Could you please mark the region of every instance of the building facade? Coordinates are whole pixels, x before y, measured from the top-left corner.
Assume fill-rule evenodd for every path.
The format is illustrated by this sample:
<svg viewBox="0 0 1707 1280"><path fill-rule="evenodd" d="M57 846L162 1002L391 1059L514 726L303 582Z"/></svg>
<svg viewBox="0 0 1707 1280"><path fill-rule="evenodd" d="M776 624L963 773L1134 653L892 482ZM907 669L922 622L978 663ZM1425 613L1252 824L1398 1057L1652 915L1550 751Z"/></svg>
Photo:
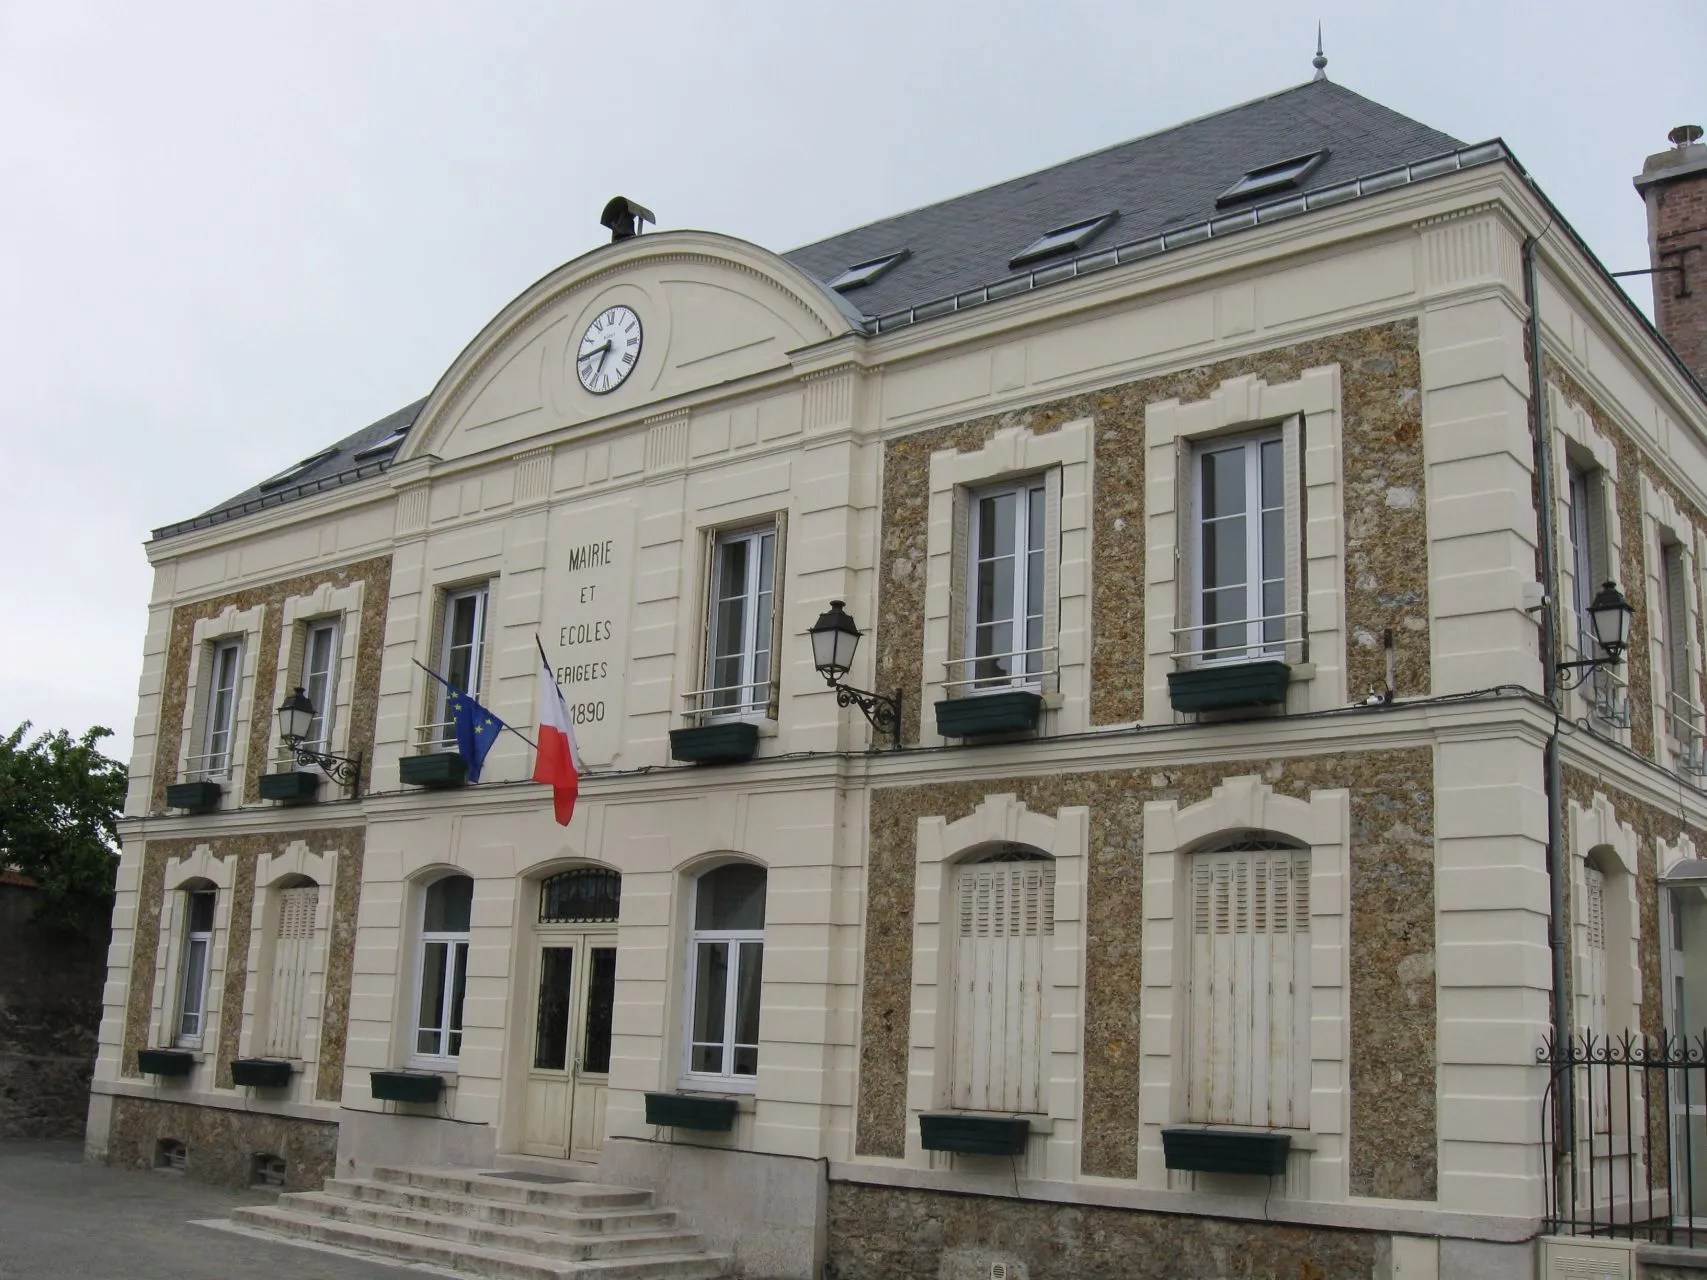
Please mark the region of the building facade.
<svg viewBox="0 0 1707 1280"><path fill-rule="evenodd" d="M1689 867L1707 850L1702 708L1707 701L1707 395L1498 142L1467 147L1323 81L784 256L721 234L664 230L597 247L540 280L483 328L427 398L147 544L155 576L88 1146L114 1164L186 1163L195 1176L297 1187L372 1165L598 1164L601 1179L657 1188L755 1275L1137 1275L1532 1276L1562 1167L1543 1048L1554 1031L1659 1035L1694 1025L1707 947ZM530 737L542 646L572 712L585 773L573 822L559 828L522 736L504 733L468 784L441 676ZM1580 1099L1571 1177L1600 1169L1605 1213L1630 1217L1606 1179L1671 1159L1639 1113ZM819 677L807 632L834 599L865 629L848 683L901 698L897 748ZM1587 604L1611 580L1635 606L1627 660L1546 701L1550 665L1589 656ZM310 745L360 762L353 787L294 763L274 711L300 686L316 708Z"/></svg>

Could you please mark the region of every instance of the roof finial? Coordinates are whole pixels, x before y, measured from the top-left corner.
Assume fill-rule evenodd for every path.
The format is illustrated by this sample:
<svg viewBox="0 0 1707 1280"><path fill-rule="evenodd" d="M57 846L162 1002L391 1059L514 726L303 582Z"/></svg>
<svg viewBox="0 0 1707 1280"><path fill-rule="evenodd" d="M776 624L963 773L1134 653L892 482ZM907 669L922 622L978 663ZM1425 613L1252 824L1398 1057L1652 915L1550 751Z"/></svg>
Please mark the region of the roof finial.
<svg viewBox="0 0 1707 1280"><path fill-rule="evenodd" d="M1315 69L1313 80L1318 81L1325 81L1327 78L1325 70L1328 61L1323 52L1322 35L1322 28L1319 20L1318 25L1318 37L1316 53L1311 63Z"/></svg>

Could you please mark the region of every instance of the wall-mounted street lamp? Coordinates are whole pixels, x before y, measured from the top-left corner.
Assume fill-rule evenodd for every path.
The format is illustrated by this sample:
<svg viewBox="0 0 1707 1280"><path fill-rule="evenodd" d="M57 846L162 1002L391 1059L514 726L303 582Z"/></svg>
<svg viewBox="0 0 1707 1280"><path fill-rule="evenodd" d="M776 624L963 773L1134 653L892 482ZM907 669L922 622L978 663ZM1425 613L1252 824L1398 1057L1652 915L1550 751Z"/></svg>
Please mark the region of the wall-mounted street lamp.
<svg viewBox="0 0 1707 1280"><path fill-rule="evenodd" d="M278 714L281 737L299 765L316 765L337 784L350 788L352 798L359 798L361 756L345 757L317 751L304 743L311 729L316 709L301 685L279 708Z"/></svg>
<svg viewBox="0 0 1707 1280"><path fill-rule="evenodd" d="M1607 581L1601 588L1588 607L1590 626L1596 642L1602 650L1602 657L1555 664L1563 689L1573 689L1582 684L1595 670L1620 664L1628 647L1629 633L1634 610L1613 582Z"/></svg>
<svg viewBox="0 0 1707 1280"><path fill-rule="evenodd" d="M816 669L836 692L838 707L857 706L875 730L891 732L893 748L900 749L903 691L899 689L890 697L842 685L839 681L850 671L861 634L854 621L844 610L845 601L833 600L828 611L822 613L809 631Z"/></svg>

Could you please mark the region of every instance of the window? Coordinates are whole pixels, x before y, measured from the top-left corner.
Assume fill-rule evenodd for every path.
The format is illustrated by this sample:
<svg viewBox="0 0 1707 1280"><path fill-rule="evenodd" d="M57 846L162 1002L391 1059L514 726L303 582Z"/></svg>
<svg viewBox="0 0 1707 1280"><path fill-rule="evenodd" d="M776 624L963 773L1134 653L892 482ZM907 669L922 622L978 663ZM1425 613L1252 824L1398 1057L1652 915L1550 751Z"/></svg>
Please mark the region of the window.
<svg viewBox="0 0 1707 1280"><path fill-rule="evenodd" d="M880 278L909 256L911 250L902 250L850 266L830 281L827 287L843 292L870 284Z"/></svg>
<svg viewBox="0 0 1707 1280"><path fill-rule="evenodd" d="M407 425L393 431L387 436L373 444L358 450L352 455L354 461L360 463L386 457L394 453L406 438L409 430Z"/></svg>
<svg viewBox="0 0 1707 1280"><path fill-rule="evenodd" d="M191 889L184 893L185 930L180 973L177 1028L175 1042L180 1047L200 1047L205 1024L207 992L214 924L215 889Z"/></svg>
<svg viewBox="0 0 1707 1280"><path fill-rule="evenodd" d="M714 540L712 586L708 632L708 660L703 708L715 715L730 716L765 714L771 700L775 568L777 528L772 527L721 534Z"/></svg>
<svg viewBox="0 0 1707 1280"><path fill-rule="evenodd" d="M322 451L308 457L265 480L257 487L264 493L281 488L305 475L308 471L337 454L336 448Z"/></svg>
<svg viewBox="0 0 1707 1280"><path fill-rule="evenodd" d="M1323 150L1256 168L1248 172L1217 198L1218 207L1253 197L1297 187L1327 159L1329 152Z"/></svg>
<svg viewBox="0 0 1707 1280"><path fill-rule="evenodd" d="M1038 478L976 493L971 497L966 652L972 663L970 690L974 692L1039 683L1044 667L1047 498L1043 481Z"/></svg>
<svg viewBox="0 0 1707 1280"><path fill-rule="evenodd" d="M449 703L450 692L446 684L479 698L483 674L488 588L482 586L447 593L444 602L442 629L439 639L438 672L444 683L433 681L433 726L438 744L454 744L455 735Z"/></svg>
<svg viewBox="0 0 1707 1280"><path fill-rule="evenodd" d="M1188 1117L1191 1122L1308 1129L1310 974L1310 855L1274 841L1242 841L1192 856L1189 885L1191 939L1188 1014Z"/></svg>
<svg viewBox="0 0 1707 1280"><path fill-rule="evenodd" d="M233 639L216 643L211 656L207 700L205 710L203 748L198 772L209 777L226 776L231 769L234 728L240 673L241 641Z"/></svg>
<svg viewBox="0 0 1707 1280"><path fill-rule="evenodd" d="M1200 636L1198 658L1203 662L1240 661L1282 655L1288 632L1287 525L1284 440L1278 432L1205 443L1194 453L1196 524L1192 552L1195 575L1193 634Z"/></svg>
<svg viewBox="0 0 1707 1280"><path fill-rule="evenodd" d="M617 872L593 868L577 868L551 876L541 882L540 893L539 924L615 923L619 918L621 894L621 876Z"/></svg>
<svg viewBox="0 0 1707 1280"><path fill-rule="evenodd" d="M267 1057L293 1059L302 1057L302 1039L312 959L319 894L318 886L305 879L277 890L277 915L273 930L265 1048Z"/></svg>
<svg viewBox="0 0 1707 1280"><path fill-rule="evenodd" d="M459 1056L462 1038L462 1016L466 977L473 882L467 875L450 875L435 881L425 889L418 970L419 979L414 1053L422 1057L453 1058Z"/></svg>
<svg viewBox="0 0 1707 1280"><path fill-rule="evenodd" d="M1025 264L1084 247L1116 219L1117 211L1110 212L1050 230L1035 240L1010 260L1010 269L1015 269Z"/></svg>
<svg viewBox="0 0 1707 1280"><path fill-rule="evenodd" d="M1674 739L1686 745L1697 735L1689 659L1688 629L1687 571L1683 545L1663 536L1660 549L1662 633L1665 658L1664 669L1665 713L1669 731Z"/></svg>
<svg viewBox="0 0 1707 1280"><path fill-rule="evenodd" d="M1050 960L1052 946L1055 873L1054 861L1039 853L1015 847L962 866L956 871L954 916L956 921L953 1066L951 1072L951 1106L962 1109L1028 1113L1048 1111L1043 1090Z"/></svg>
<svg viewBox="0 0 1707 1280"><path fill-rule="evenodd" d="M329 751L332 734L339 648L339 629L336 621L325 621L310 624L307 631L303 659L302 682L307 696L315 708L305 745L314 750Z"/></svg>
<svg viewBox="0 0 1707 1280"><path fill-rule="evenodd" d="M688 1075L751 1080L757 1071L767 872L753 865L736 863L726 865L700 875L694 885L693 922L689 952L689 1016Z"/></svg>

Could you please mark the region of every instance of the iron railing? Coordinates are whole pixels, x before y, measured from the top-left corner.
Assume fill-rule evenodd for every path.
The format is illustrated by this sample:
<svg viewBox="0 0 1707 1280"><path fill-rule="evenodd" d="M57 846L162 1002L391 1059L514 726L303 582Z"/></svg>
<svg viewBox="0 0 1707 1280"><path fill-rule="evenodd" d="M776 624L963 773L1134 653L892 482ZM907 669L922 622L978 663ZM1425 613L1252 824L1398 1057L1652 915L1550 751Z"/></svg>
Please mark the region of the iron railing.
<svg viewBox="0 0 1707 1280"><path fill-rule="evenodd" d="M1692 1247L1707 1247L1707 1033L1691 1038L1670 1034L1573 1037L1562 1049L1550 1041L1537 1052L1537 1061L1551 1071L1543 1100L1543 1139L1547 1185L1546 1225L1551 1234L1604 1236Z"/></svg>

